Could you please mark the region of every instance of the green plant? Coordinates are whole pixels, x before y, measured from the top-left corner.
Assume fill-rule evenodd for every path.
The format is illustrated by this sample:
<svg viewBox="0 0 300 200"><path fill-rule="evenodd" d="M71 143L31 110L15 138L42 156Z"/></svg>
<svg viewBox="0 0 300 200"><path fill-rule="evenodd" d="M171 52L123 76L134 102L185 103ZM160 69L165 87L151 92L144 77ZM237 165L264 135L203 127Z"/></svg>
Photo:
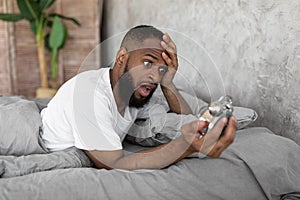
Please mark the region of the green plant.
<svg viewBox="0 0 300 200"><path fill-rule="evenodd" d="M0 14L0 20L12 22L16 22L24 19L28 21L32 30L36 37L36 44L37 46L40 69L41 87L44 88L48 88L47 64L45 57L45 47L51 52L51 74L52 78L56 79L57 75L57 59L59 50L63 47L67 38L67 30L66 26L62 22L62 20L69 20L79 26L81 25L76 19L68 17L55 13L48 13L47 10L56 0L17 0L17 4L20 11L20 13L9 13L11 14L4 13Z"/></svg>

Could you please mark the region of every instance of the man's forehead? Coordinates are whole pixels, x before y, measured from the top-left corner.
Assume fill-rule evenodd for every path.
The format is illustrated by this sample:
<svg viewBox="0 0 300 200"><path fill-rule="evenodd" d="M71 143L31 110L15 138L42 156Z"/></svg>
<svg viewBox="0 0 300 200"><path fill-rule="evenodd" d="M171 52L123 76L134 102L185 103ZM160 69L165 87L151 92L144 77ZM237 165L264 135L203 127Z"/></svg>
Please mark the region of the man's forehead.
<svg viewBox="0 0 300 200"><path fill-rule="evenodd" d="M143 46L143 48L160 49L163 50L162 46L161 45L161 40L160 40L157 38L147 38L149 39L145 39L142 44Z"/></svg>
<svg viewBox="0 0 300 200"><path fill-rule="evenodd" d="M136 46L130 49L133 51L141 49L154 49L152 50L158 51L160 50L162 52L164 50L161 45L161 40L157 38L148 38L146 39L141 43L133 45Z"/></svg>

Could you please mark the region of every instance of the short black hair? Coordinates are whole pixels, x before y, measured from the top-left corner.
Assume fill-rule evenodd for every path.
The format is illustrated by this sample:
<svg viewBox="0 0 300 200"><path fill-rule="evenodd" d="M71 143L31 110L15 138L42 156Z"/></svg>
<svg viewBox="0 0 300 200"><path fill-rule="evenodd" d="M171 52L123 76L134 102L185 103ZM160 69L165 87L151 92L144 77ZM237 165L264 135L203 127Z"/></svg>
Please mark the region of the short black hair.
<svg viewBox="0 0 300 200"><path fill-rule="evenodd" d="M121 47L124 47L129 51L133 50L132 47L136 47L136 45L141 44L145 39L152 38L156 38L160 40L162 40L163 36L163 32L152 26L148 25L139 25L130 29L126 34L123 39L121 43Z"/></svg>

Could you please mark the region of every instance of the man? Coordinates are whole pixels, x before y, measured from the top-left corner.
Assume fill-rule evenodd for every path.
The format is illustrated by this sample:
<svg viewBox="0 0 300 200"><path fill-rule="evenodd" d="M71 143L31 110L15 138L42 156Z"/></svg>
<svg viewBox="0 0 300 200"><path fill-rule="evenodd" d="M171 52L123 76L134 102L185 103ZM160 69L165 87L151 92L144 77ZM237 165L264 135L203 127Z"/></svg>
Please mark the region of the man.
<svg viewBox="0 0 300 200"><path fill-rule="evenodd" d="M125 36L117 53L113 69L106 68L84 72L67 81L59 90L56 95L42 112L43 128L43 138L47 147L52 151L61 150L74 146L85 151L96 167L109 169L118 168L131 170L144 168L153 169L163 168L196 152L201 152L213 157L219 157L223 150L228 147L235 137L236 121L232 116L228 121L223 119L208 133L204 137L200 137L200 131L208 125L204 122L196 121L187 124L182 127L182 135L170 142L153 148L129 155L125 155L122 149L122 142L128 130L137 117L146 116L153 103L149 102L155 89L160 86L168 104L169 112L181 114L190 114L191 110L189 106L179 93L173 82L178 66L175 44L167 33L163 33L152 26L141 26L133 27ZM219 137L225 125L227 125L224 135Z"/></svg>

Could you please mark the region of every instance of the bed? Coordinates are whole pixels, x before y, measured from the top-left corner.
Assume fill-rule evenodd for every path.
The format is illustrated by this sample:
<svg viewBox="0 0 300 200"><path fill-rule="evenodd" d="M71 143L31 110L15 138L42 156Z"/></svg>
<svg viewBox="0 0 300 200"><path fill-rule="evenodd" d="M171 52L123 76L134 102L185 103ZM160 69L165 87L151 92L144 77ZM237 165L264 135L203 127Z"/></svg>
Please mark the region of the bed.
<svg viewBox="0 0 300 200"><path fill-rule="evenodd" d="M41 119L39 112L48 100L30 100L17 96L1 96L0 101L0 195L0 199L131 199L287 199L300 199L300 149L298 144L291 140L274 134L269 129L262 127L250 127L245 124L238 130L233 144L218 158L202 158L190 157L183 160L161 170L137 170L131 171L115 169L114 170L96 169L83 151L73 148L51 153L44 146L40 136ZM131 133L131 138L124 141L124 149L129 153L145 148L145 141L140 138L132 139L135 135ZM148 146L155 145L148 142ZM164 140L156 140L161 143Z"/></svg>

